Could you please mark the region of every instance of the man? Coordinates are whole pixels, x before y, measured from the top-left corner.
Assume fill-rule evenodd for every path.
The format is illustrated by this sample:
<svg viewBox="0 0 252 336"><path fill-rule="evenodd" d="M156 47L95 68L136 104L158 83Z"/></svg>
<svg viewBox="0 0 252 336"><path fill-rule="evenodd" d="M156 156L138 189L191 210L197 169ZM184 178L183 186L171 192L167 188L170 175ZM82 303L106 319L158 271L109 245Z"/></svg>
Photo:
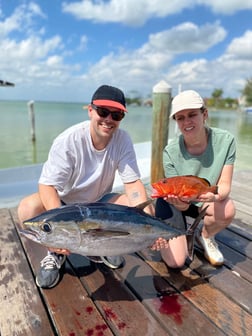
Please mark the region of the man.
<svg viewBox="0 0 252 336"><path fill-rule="evenodd" d="M69 204L79 202L93 202L100 201L130 206L134 206L147 200L146 191L140 179L140 175L132 142L128 134L119 128L120 123L127 111L124 94L119 88L102 84L95 92L88 107L88 113L90 120L79 123L67 129L55 139L49 153L48 158L43 167L39 182L38 192L23 199L18 208L18 214L20 222L37 215L47 210L59 207L63 204ZM41 262L41 267L36 278L37 286L44 288L52 288L58 283L60 276L59 271L66 258L67 250L59 249L49 250L47 255ZM123 182L125 193L121 194L111 193L115 174L117 170ZM123 257L101 257L101 261L111 268L117 268L123 265ZM147 206L146 211L153 215L153 206Z"/></svg>

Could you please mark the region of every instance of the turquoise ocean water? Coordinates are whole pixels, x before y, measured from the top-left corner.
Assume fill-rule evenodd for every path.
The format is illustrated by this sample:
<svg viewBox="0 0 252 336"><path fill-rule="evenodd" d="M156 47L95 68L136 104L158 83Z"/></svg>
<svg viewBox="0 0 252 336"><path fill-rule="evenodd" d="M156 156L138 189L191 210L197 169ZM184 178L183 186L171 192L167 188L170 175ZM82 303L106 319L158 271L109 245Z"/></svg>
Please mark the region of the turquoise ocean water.
<svg viewBox="0 0 252 336"><path fill-rule="evenodd" d="M88 119L87 110L82 108L84 104L80 103L44 102L34 102L36 140L34 143L31 139L31 127L28 110L28 102L22 101L0 101L0 169L14 167L29 165L46 161L48 152L54 138L61 132L68 127L83 120ZM236 111L209 111L209 125L229 130L229 131L235 135L237 144L237 155L236 170L247 169L252 169L252 162L250 152L252 148L252 113L248 114ZM121 123L121 128L126 129L132 138L134 143L151 141L152 127L152 108L148 107L130 107L127 108L129 112ZM169 137L175 136L174 122L170 122Z"/></svg>

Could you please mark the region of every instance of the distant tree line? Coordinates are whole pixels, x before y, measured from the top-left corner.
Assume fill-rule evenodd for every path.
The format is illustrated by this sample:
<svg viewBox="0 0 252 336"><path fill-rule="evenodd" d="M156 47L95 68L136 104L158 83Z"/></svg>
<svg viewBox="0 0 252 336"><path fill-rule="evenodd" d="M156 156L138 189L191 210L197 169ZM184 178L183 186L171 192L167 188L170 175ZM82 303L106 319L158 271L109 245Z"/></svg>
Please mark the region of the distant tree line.
<svg viewBox="0 0 252 336"><path fill-rule="evenodd" d="M242 95L246 97L247 106L248 105L252 105L252 78L248 79L247 78L246 84L243 90L242 91Z"/></svg>
<svg viewBox="0 0 252 336"><path fill-rule="evenodd" d="M223 94L223 90L219 88L216 88L212 93L211 97L205 100L208 107L223 108L236 108L238 105L238 100L230 97L223 98L222 96Z"/></svg>
<svg viewBox="0 0 252 336"><path fill-rule="evenodd" d="M223 89L219 88L215 88L212 93L211 97L205 99L207 107L222 108L237 108L239 104L238 99L227 97L223 98L223 93L224 93ZM142 97L138 91L131 90L126 96L126 101L127 105L132 105L141 106L144 102L143 98ZM252 78L248 79L247 80L245 86L243 90L241 90L241 94L245 97L246 97L246 101L247 105L252 105ZM151 96L149 96L148 100L151 100Z"/></svg>

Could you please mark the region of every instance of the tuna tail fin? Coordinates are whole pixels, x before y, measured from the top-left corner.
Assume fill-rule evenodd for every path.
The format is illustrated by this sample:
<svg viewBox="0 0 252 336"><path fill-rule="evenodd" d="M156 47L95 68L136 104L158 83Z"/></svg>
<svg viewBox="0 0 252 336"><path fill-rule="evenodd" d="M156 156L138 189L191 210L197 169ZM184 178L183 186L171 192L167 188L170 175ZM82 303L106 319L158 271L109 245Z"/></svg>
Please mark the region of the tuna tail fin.
<svg viewBox="0 0 252 336"><path fill-rule="evenodd" d="M194 247L194 243L195 239L196 230L201 220L202 220L206 213L206 211L209 205L208 205L202 209L198 216L191 225L188 229L186 233L187 244L188 248L188 255L191 261L192 260L193 260Z"/></svg>

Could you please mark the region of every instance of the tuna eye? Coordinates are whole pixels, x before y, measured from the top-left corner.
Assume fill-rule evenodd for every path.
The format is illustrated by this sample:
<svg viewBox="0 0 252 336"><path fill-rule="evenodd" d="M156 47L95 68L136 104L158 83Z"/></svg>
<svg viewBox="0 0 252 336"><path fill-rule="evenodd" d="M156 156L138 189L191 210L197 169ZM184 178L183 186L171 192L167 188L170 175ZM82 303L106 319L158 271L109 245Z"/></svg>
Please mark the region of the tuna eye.
<svg viewBox="0 0 252 336"><path fill-rule="evenodd" d="M41 226L41 228L44 232L49 233L52 231L51 225L47 222L44 222Z"/></svg>

